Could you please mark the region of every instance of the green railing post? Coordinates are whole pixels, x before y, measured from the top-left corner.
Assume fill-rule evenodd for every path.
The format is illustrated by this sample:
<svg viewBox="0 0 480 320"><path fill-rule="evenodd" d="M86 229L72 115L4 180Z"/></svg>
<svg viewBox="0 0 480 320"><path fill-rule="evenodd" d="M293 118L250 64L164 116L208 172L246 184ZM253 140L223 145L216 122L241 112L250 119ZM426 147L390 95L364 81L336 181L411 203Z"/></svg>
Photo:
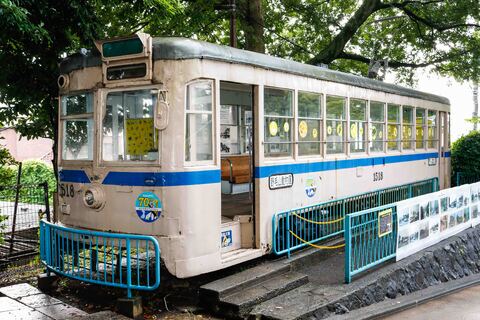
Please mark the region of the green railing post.
<svg viewBox="0 0 480 320"><path fill-rule="evenodd" d="M460 172L456 172L456 186L460 186Z"/></svg>
<svg viewBox="0 0 480 320"><path fill-rule="evenodd" d="M287 255L289 259L290 257L290 220L290 211L287 211L287 220L286 225L287 249Z"/></svg>
<svg viewBox="0 0 480 320"><path fill-rule="evenodd" d="M347 284L351 282L351 272L350 274L351 266L351 252L352 248L351 247L351 226L350 219L349 217L345 217L344 224L345 228L344 229L345 251L345 264L344 268L345 272L345 283L348 283Z"/></svg>
<svg viewBox="0 0 480 320"><path fill-rule="evenodd" d="M412 198L412 184L409 184L408 187L408 199Z"/></svg>

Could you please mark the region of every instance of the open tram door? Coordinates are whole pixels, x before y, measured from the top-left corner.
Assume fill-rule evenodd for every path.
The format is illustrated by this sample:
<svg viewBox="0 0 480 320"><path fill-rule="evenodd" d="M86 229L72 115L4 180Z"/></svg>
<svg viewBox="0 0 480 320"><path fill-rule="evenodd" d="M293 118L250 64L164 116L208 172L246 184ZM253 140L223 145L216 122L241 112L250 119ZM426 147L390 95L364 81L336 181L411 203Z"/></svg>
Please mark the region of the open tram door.
<svg viewBox="0 0 480 320"><path fill-rule="evenodd" d="M248 255L255 247L255 190L254 167L254 107L254 86L250 85L220 81L220 120L218 140L221 162L221 245L222 259L228 259L230 255Z"/></svg>
<svg viewBox="0 0 480 320"><path fill-rule="evenodd" d="M449 160L450 144L449 135L450 131L449 124L450 126L449 120L450 114L446 112L440 112L439 115L440 128L439 137L439 185L440 189L450 188L451 184L450 162Z"/></svg>

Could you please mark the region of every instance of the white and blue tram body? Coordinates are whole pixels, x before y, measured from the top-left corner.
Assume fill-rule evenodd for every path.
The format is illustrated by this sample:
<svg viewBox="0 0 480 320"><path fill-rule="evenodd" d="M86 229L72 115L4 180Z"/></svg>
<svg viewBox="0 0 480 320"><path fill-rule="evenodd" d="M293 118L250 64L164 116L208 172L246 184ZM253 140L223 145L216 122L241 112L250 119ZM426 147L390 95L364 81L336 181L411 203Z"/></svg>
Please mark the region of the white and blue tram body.
<svg viewBox="0 0 480 320"><path fill-rule="evenodd" d="M188 277L220 269L270 253L272 248L272 216L277 213L351 195L437 177L441 188L450 186L449 155L449 101L445 98L386 83L248 51L182 38L151 38L143 33L133 38L97 42L98 50L71 56L61 63L59 130L59 187L56 215L58 223L69 228L155 236L159 241L162 260L170 273L181 278Z"/></svg>

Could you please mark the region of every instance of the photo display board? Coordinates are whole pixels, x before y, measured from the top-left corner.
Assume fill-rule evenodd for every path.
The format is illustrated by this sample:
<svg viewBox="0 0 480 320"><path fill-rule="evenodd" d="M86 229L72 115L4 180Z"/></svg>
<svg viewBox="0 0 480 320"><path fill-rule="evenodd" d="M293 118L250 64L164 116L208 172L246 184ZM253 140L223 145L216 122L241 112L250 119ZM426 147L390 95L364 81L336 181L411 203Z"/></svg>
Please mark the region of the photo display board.
<svg viewBox="0 0 480 320"><path fill-rule="evenodd" d="M477 183L469 185L465 185L436 192L398 202L397 207L398 236L397 239L397 253L396 257L397 261L443 240L479 223L480 223L479 209L480 191L480 183Z"/></svg>

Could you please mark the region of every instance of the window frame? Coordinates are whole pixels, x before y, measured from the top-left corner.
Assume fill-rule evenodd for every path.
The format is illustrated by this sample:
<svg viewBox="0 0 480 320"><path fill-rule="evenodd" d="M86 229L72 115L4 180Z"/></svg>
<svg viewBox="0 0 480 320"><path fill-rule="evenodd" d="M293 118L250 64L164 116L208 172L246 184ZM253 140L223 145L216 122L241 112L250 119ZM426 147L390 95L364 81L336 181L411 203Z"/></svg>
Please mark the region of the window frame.
<svg viewBox="0 0 480 320"><path fill-rule="evenodd" d="M426 149L433 150L437 150L439 146L439 131L438 133L439 127L439 114L438 110L434 109L426 109L426 128L427 128L426 132L427 134L425 138L426 148ZM435 128L434 133L434 137L433 139L429 139L429 130L431 126L429 124L429 112L434 112L435 114L435 126L432 126ZM434 146L430 147L428 143L433 142Z"/></svg>
<svg viewBox="0 0 480 320"><path fill-rule="evenodd" d="M402 126L402 107L400 104L394 103L387 103L386 112L386 129L387 135L385 141L386 139L386 152L401 152L402 140L401 134ZM390 105L395 106L397 107L398 113L398 118L396 122L391 122L388 117L389 109L388 109ZM397 128L397 139L395 140L390 140L388 132L388 126L390 125L395 125ZM391 142L396 142L398 146L394 149L390 149L389 144Z"/></svg>
<svg viewBox="0 0 480 320"><path fill-rule="evenodd" d="M185 83L184 88L183 119L183 139L182 144L183 162L185 167L210 166L214 165L216 163L217 153L216 138L215 134L216 130L217 98L216 81L212 78L199 78ZM187 116L190 114L211 114L211 136L212 158L211 160L187 160L187 155L185 147L187 134ZM211 104L212 106L210 111L196 111L188 110L187 107L189 104L188 98L189 98L188 92L189 86L203 82L210 82L212 90L211 97Z"/></svg>
<svg viewBox="0 0 480 320"><path fill-rule="evenodd" d="M414 151L416 142L413 133L417 134L416 133L415 129L416 129L415 125L416 117L416 111L414 107L410 105L402 105L401 108L401 150L404 151ZM404 112L406 108L410 109L412 120L409 124L404 121ZM412 131L411 137L412 138L408 139L404 136L404 128L406 127L410 127ZM410 143L410 147L406 148L404 143Z"/></svg>
<svg viewBox="0 0 480 320"><path fill-rule="evenodd" d="M369 138L368 134L369 128L369 99L355 98L350 97L348 103L348 144L347 142L348 148L348 154L353 155L357 155L368 154L369 142ZM365 138L362 143L363 145L363 151L356 151L352 150L352 144L357 142L356 140L352 140L351 134L352 118L351 113L352 101L361 101L365 103L364 115L365 114L364 120L354 120L354 123L360 123L365 126L363 134ZM359 135L360 129L357 124L357 136Z"/></svg>
<svg viewBox="0 0 480 320"><path fill-rule="evenodd" d="M162 86L153 86L148 86L122 87L118 87L110 89L106 89L102 90L100 103L101 107L101 112L99 115L98 124L99 122L98 135L98 145L101 147L98 150L99 163L103 165L110 166L143 166L160 165L162 156L162 134L161 130L156 129L154 124L154 129L157 133L158 137L157 145L158 149L158 154L157 159L153 160L143 160L139 161L135 160L114 160L110 161L103 158L103 118L106 112L106 106L107 98L108 94L115 92L134 91L139 91L153 89L161 91L163 90ZM157 113L157 105L154 103L152 113L154 121L155 123L155 117Z"/></svg>
<svg viewBox="0 0 480 320"><path fill-rule="evenodd" d="M82 90L80 91L74 91L66 93L59 95L58 104L58 120L59 145L57 154L60 164L64 163L73 164L90 164L94 162L96 158L97 151L96 126L96 116L97 92L96 90ZM64 151L64 142L65 137L64 126L65 121L72 120L87 120L92 119L92 126L93 132L91 144L92 146L92 155L91 159L64 159L63 155ZM83 94L90 94L92 98L92 112L70 115L63 115L63 105L62 101L63 97L82 95Z"/></svg>
<svg viewBox="0 0 480 320"><path fill-rule="evenodd" d="M325 157L337 157L340 155L348 156L348 138L349 132L348 128L349 112L349 97L345 96L337 95L325 94L325 102L324 125L325 129L324 146L324 151ZM337 153L338 152L330 153L328 151L328 134L327 121L342 121L342 141L338 142L332 142L335 143L342 143L342 151ZM327 109L328 97L340 98L344 100L344 111L343 109L344 118L343 120L330 118L326 115L328 114Z"/></svg>
<svg viewBox="0 0 480 320"><path fill-rule="evenodd" d="M270 86L265 86L265 85L261 88L263 89L262 96L263 98L261 102L263 110L263 117L262 122L264 130L262 145L263 145L263 156L266 161L273 161L287 159L294 159L298 153L298 148L294 148L297 142L295 138L297 129L296 124L297 115L296 110L298 108L297 101L298 100L297 95L298 90L289 88ZM281 90L291 92L292 101L291 102L291 115L289 116L270 115L265 112L265 91L268 89ZM266 122L266 118L291 119L290 136L290 141L281 143L267 141L267 131L265 130ZM272 156L270 152L267 155L266 146L269 144L290 144L290 155Z"/></svg>
<svg viewBox="0 0 480 320"><path fill-rule="evenodd" d="M324 104L325 98L325 93L314 92L305 90L296 90L296 101L295 124L296 132L293 137L294 143L297 147L297 154L299 158L308 158L323 157L324 153L323 133L325 124L325 117L324 119L325 108ZM304 93L318 96L320 101L319 118L308 117L304 117L300 116L300 104L299 98L301 93ZM312 121L316 121L320 124L318 132L318 141L300 141L300 133L298 132L300 123L301 120ZM319 152L314 154L300 154L300 145L305 144L309 144L311 143L318 143L319 147ZM295 141L295 136L297 138Z"/></svg>
<svg viewBox="0 0 480 320"><path fill-rule="evenodd" d="M415 110L415 140L414 138L415 144L415 150L426 150L427 148L426 138L425 134L427 126L427 108L420 107L416 107ZM420 126L417 122L417 111L420 111L418 110L423 110L423 121L421 125ZM422 136L422 140L418 140L417 137L417 129L420 128L420 130L423 130ZM419 147L418 148L417 143L421 141L423 145Z"/></svg>
<svg viewBox="0 0 480 320"><path fill-rule="evenodd" d="M386 153L386 140L385 135L386 137L387 119L387 103L382 101L372 100L368 100L368 137L367 142L368 140L368 154L377 154ZM383 107L383 117L382 121L372 121L371 112L372 108L372 102L376 104L381 104ZM371 140L370 134L374 124L381 124L383 127L381 134L382 134L381 140ZM378 151L379 150L372 150L371 144L375 142L381 142L382 146L382 150Z"/></svg>

